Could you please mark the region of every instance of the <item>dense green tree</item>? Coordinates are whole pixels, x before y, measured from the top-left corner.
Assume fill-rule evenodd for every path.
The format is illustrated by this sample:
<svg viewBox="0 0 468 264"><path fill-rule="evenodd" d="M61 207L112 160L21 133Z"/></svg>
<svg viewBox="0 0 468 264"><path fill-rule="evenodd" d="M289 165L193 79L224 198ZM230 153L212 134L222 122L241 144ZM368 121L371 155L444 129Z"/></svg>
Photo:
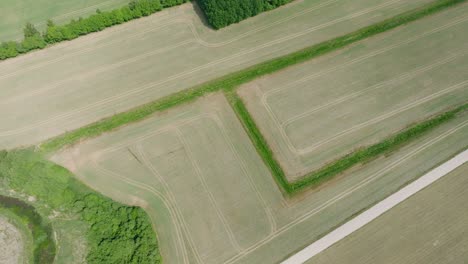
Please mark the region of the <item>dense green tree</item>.
<svg viewBox="0 0 468 264"><path fill-rule="evenodd" d="M290 2L293 0L199 0L200 5L206 16L208 21L214 28L218 29L240 21L258 14L285 4Z"/></svg>

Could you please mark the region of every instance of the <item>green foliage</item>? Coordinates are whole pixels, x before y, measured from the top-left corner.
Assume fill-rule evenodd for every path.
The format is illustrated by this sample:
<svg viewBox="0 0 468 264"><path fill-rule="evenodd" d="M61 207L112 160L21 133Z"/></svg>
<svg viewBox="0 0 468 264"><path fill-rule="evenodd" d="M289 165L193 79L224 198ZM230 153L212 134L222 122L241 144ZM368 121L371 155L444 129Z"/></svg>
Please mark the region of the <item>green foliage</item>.
<svg viewBox="0 0 468 264"><path fill-rule="evenodd" d="M23 30L24 34L24 38L27 38L35 36L40 35L39 31L36 29L34 25L28 22Z"/></svg>
<svg viewBox="0 0 468 264"><path fill-rule="evenodd" d="M265 11L281 6L292 1L293 0L199 0L200 6L204 13L209 23L216 29L222 28L234 23L236 23Z"/></svg>
<svg viewBox="0 0 468 264"><path fill-rule="evenodd" d="M271 172L275 180L282 188L286 193L291 193L292 189L287 179L286 178L283 170L274 156L273 153L266 140L261 133L257 125L251 116L241 99L236 93L235 91L226 92L226 96L230 104L237 115L239 119L242 123L246 131L254 145L258 153L268 168Z"/></svg>
<svg viewBox="0 0 468 264"><path fill-rule="evenodd" d="M187 2L189 0L134 0L124 7L110 11L105 11L96 10L96 13L86 18L80 18L77 20L71 20L68 24L62 25L56 25L52 20L48 20L45 32L41 35L37 29L31 23L27 23L24 29L24 40L20 42L11 41L0 44L0 60L15 57L20 54L28 52L32 50L41 49L50 44L74 39L80 36L99 31L111 26L123 23L127 21L149 15L161 10L163 8L174 6Z"/></svg>
<svg viewBox="0 0 468 264"><path fill-rule="evenodd" d="M62 212L79 214L82 220L88 224L89 228L86 235L88 244L87 263L161 263L156 238L149 219L146 214L141 208L125 206L96 193L77 181L66 169L46 160L39 154L31 150L16 150L8 152L0 150L0 184L21 193L36 197L38 201ZM51 263L47 261L40 263Z"/></svg>
<svg viewBox="0 0 468 264"><path fill-rule="evenodd" d="M174 106L190 102L208 93L221 90L230 91L235 89L241 85L261 76L272 73L292 65L300 63L333 51L366 38L370 37L429 15L441 10L466 1L467 0L440 0L435 2L364 28L336 38L312 46L299 51L264 62L205 83L177 93L168 96L147 104L135 108L126 112L120 113L108 118L103 119L97 122L66 133L43 143L40 147L43 152L50 152L59 149L67 145L73 144L84 138L94 137L132 122L137 122L147 117L157 111L162 111Z"/></svg>
<svg viewBox="0 0 468 264"><path fill-rule="evenodd" d="M51 226L36 212L35 208L21 200L0 195L0 209L5 210L13 214L21 220L27 227L32 234L33 242L33 251L34 263L52 263L54 259L56 250Z"/></svg>

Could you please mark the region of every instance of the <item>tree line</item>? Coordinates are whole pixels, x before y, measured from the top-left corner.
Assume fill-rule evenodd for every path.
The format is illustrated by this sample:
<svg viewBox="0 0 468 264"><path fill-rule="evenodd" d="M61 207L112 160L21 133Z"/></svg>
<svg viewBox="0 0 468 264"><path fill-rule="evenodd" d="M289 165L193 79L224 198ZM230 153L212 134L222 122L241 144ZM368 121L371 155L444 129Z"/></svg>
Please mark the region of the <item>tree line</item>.
<svg viewBox="0 0 468 264"><path fill-rule="evenodd" d="M265 11L273 9L292 1L293 0L199 0L199 4L211 26L217 29L225 27L231 24L236 23Z"/></svg>
<svg viewBox="0 0 468 264"><path fill-rule="evenodd" d="M124 7L110 11L104 11L96 10L96 13L86 18L73 19L69 23L62 25L57 25L51 20L47 21L47 26L45 31L41 33L31 23L27 23L23 31L24 37L22 41L8 41L0 44L0 60L14 57L32 50L42 49L48 45L62 41L71 40L83 35L102 30L108 27L126 22L127 21L150 15L165 8L181 4L189 0L134 0Z"/></svg>

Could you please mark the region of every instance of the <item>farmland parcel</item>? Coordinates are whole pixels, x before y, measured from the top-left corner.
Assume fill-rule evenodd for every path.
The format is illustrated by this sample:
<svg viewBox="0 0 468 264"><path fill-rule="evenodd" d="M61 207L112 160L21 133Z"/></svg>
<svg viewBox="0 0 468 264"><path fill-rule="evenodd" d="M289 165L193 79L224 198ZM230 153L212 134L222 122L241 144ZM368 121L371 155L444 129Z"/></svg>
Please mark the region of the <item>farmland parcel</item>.
<svg viewBox="0 0 468 264"><path fill-rule="evenodd" d="M245 263L276 262L315 239L364 208L379 200L420 175L434 165L448 158L468 145L464 137L468 124L466 111L459 111L445 122L390 154L366 165L363 169L349 172L339 181L315 192L303 193L291 200L285 199L250 143L248 137L222 94L214 94L191 104L187 104L156 114L144 121L81 144L57 154L54 159L73 171L90 186L128 204L140 205L150 213L154 224L160 233L164 260L169 263ZM8 176L29 177L16 170L17 176L8 168L9 163L22 164L15 157L23 151L1 152L7 166L0 166ZM107 247L94 247L99 239L92 240L95 251L94 262L107 255L98 253ZM93 130L85 127L79 140L94 134ZM145 247L158 248L154 243L142 246L142 251L158 257ZM73 79L86 86L88 74ZM139 75L148 68L138 68L130 74ZM110 226L97 221L104 225L94 230L111 230ZM41 90L27 95L32 97L42 94ZM401 1L391 1L382 5L386 7ZM122 125L135 120L131 118L117 124ZM50 164L41 164L38 168L51 168ZM40 123L49 128L57 124ZM104 215L105 220L116 219L112 216ZM227 94L231 101L233 93L230 89ZM74 88L77 95L82 87L78 86ZM121 104L115 104L116 111L120 111ZM120 76L111 75L108 82ZM168 106L179 104L174 99ZM12 100L21 101L22 94ZM117 205L108 203L106 209ZM105 125L110 118L99 123ZM117 127L110 125L105 131ZM71 115L60 117L68 120ZM31 142L41 141L32 137ZM310 236L298 236L307 232ZM358 12L357 17L367 12ZM5 137L16 135L5 133ZM196 88L189 93L197 93ZM18 177L10 177L11 182ZM146 233L143 238L152 236Z"/></svg>
<svg viewBox="0 0 468 264"><path fill-rule="evenodd" d="M376 22L406 10L431 2L427 0L407 1L358 1L332 0L318 3L310 0L291 4L280 9L251 19L218 32L207 29L199 19L191 4L163 11L153 16L123 25L67 43L63 43L45 50L0 63L0 102L0 111L16 114L1 116L0 148L9 148L37 143L43 140L133 107L188 88L219 76L274 57L288 53Z"/></svg>
<svg viewBox="0 0 468 264"><path fill-rule="evenodd" d="M306 264L345 263L353 264L388 263L444 263L448 264L455 263L463 263L468 257L468 241L467 237L468 227L468 207L466 202L468 198L468 164L465 164L440 180L380 217L360 230L310 260Z"/></svg>
<svg viewBox="0 0 468 264"><path fill-rule="evenodd" d="M359 43L312 61L285 70L249 83L240 89L240 94L283 168L289 180L293 181L359 148L373 144L401 130L411 124L429 117L448 108L466 103L468 96L468 50L466 46L468 39L466 32L468 25L468 4L463 4L456 10L446 11L429 18L420 20L399 29Z"/></svg>
<svg viewBox="0 0 468 264"><path fill-rule="evenodd" d="M468 131L468 115L462 115L436 129L387 157L374 161L316 192L304 193L290 201L285 198L250 143L249 139L222 94L215 94L199 100L192 104L175 108L141 122L88 141L57 154L52 159L73 171L77 177L99 191L119 201L142 205L151 216L159 236L162 256L166 263L271 263L278 262L294 251L313 241L356 213L390 194L407 182L413 180L436 164L441 162L468 146L468 139L464 136Z"/></svg>

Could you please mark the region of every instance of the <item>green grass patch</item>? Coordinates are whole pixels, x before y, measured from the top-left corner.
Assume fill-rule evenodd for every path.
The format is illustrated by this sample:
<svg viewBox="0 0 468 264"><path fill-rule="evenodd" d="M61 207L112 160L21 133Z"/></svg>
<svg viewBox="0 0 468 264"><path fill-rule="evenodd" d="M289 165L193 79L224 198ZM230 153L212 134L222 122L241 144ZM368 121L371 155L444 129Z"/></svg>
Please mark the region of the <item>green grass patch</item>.
<svg viewBox="0 0 468 264"><path fill-rule="evenodd" d="M36 211L34 207L18 199L0 195L0 211L8 211L7 215L13 215L12 219L15 218L16 222L22 226L25 232L29 232L32 236L32 241L33 263L52 263L54 260L56 249L51 225L41 217L41 215ZM27 246L24 250L28 250ZM25 254L29 254L28 252L24 252ZM26 240L24 244L27 244Z"/></svg>
<svg viewBox="0 0 468 264"><path fill-rule="evenodd" d="M203 95L220 90L230 91L234 90L241 85L253 80L261 76L278 71L292 65L297 64L333 51L348 45L408 23L466 1L467 0L439 0L419 8L404 13L372 25L350 33L312 46L299 51L264 62L230 74L191 88L168 96L150 103L135 108L129 111L117 114L111 117L103 119L97 122L63 134L47 141L40 145L40 150L46 153L55 151L65 146L76 143L83 139L94 137L122 126L130 123L139 121L158 111L162 111L178 105L190 102Z"/></svg>

